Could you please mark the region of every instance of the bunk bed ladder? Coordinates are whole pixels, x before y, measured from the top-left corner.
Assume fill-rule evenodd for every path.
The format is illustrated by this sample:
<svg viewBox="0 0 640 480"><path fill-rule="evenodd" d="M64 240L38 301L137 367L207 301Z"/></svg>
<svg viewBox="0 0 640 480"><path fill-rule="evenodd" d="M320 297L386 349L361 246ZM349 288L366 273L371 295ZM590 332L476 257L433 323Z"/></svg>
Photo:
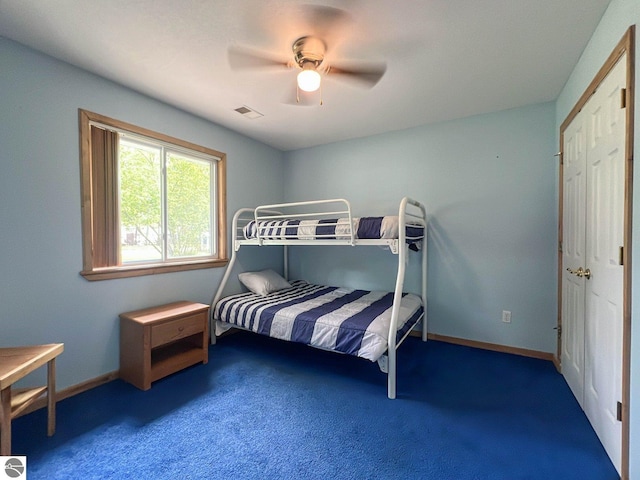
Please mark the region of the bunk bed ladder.
<svg viewBox="0 0 640 480"><path fill-rule="evenodd" d="M402 200L399 208L398 265L394 296L388 340L388 360L379 365L383 368L386 362L388 373L388 399L396 399L397 361L397 348L405 339L409 332L397 342L397 326L403 290L408 250L408 246L406 242L406 231L407 205L412 205L420 209L422 217L425 223L425 234L421 251L422 257L422 284L421 293L423 306L422 327L422 340L427 341L426 290L427 256L426 247L427 243L426 230L426 212L422 204L405 196Z"/></svg>

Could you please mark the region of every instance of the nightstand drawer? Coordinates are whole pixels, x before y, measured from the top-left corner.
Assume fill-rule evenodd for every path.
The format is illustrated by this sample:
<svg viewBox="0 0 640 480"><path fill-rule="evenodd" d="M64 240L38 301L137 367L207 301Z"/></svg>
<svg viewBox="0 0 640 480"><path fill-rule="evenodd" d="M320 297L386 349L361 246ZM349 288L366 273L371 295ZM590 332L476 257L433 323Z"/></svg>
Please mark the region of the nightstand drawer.
<svg viewBox="0 0 640 480"><path fill-rule="evenodd" d="M170 321L157 325L152 326L151 331L151 346L152 348L172 342L179 339L203 332L206 314L202 313Z"/></svg>

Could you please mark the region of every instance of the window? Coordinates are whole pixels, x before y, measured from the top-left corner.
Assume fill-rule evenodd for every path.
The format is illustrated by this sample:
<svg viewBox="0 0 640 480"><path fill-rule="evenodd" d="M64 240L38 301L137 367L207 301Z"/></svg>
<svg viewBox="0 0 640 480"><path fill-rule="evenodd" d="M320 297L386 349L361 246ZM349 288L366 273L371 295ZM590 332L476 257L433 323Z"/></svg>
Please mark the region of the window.
<svg viewBox="0 0 640 480"><path fill-rule="evenodd" d="M90 281L227 265L226 246L225 154L80 109L83 242L83 275Z"/></svg>

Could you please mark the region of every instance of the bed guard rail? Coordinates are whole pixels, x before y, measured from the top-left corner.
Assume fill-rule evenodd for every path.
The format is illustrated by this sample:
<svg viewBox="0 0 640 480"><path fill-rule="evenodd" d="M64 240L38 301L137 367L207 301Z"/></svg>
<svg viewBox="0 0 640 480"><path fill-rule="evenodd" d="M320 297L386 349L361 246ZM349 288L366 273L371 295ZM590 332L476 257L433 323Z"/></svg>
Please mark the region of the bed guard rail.
<svg viewBox="0 0 640 480"><path fill-rule="evenodd" d="M355 245L356 234L353 224L353 219L350 202L345 199L332 199L296 202L277 204L259 206L255 208L254 217L256 228L256 237L258 244L262 245L269 227L262 222L273 222L285 220L324 219L347 218L347 222L342 224L341 236L351 244ZM314 235L316 239L335 238L334 234ZM284 234L278 235L282 240L294 239L298 236ZM338 226L337 221L333 223L325 223L326 226Z"/></svg>

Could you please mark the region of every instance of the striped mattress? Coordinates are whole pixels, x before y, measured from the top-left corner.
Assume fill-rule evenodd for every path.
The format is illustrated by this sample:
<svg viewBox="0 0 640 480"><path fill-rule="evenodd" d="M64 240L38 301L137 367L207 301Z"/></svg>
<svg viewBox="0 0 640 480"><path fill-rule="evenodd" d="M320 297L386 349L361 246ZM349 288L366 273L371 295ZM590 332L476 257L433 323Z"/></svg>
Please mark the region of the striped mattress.
<svg viewBox="0 0 640 480"><path fill-rule="evenodd" d="M263 296L249 292L223 298L216 304L213 314L215 320L225 325L238 327L276 338L352 355L375 361L386 352L393 301L393 293L361 290L315 285L300 281L292 281L292 287ZM422 317L423 307L419 296L412 294L403 294L399 316L397 338L398 342Z"/></svg>
<svg viewBox="0 0 640 480"><path fill-rule="evenodd" d="M245 239L255 239L259 233L260 237L266 240L279 240L350 239L349 218L336 218L337 219L291 220L263 221L251 221L245 226L243 231ZM353 230L356 239L398 239L399 223L398 216L384 216L382 217L370 217L352 218ZM407 244L417 244L424 236L424 226L415 224L406 224L406 231Z"/></svg>

